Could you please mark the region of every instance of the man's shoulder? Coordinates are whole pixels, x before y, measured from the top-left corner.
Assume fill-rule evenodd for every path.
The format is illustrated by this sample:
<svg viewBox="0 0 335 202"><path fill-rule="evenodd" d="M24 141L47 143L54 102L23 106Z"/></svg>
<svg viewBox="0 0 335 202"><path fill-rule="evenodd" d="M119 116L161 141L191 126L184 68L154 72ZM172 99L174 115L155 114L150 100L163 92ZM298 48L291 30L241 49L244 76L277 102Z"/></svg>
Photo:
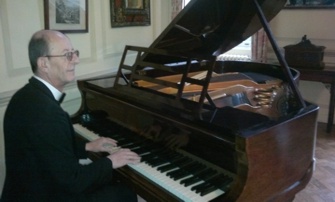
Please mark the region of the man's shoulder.
<svg viewBox="0 0 335 202"><path fill-rule="evenodd" d="M57 103L53 98L52 95L49 95L39 89L28 83L17 91L12 97L9 102L7 109L8 110L27 112L28 111L36 111L36 112L45 110L56 109L58 104Z"/></svg>
<svg viewBox="0 0 335 202"><path fill-rule="evenodd" d="M42 92L33 87L32 85L28 83L15 92L10 101L10 103L13 102L25 102L31 100L35 100L40 99L44 97Z"/></svg>

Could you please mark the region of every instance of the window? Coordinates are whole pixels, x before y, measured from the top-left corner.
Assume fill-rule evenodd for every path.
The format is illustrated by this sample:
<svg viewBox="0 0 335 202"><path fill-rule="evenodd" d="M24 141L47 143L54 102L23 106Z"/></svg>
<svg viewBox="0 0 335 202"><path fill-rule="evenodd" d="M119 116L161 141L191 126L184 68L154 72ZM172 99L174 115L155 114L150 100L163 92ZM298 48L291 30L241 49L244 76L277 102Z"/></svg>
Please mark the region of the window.
<svg viewBox="0 0 335 202"><path fill-rule="evenodd" d="M188 4L189 2L190 1L192 0L184 0L184 2L183 0L184 6Z"/></svg>

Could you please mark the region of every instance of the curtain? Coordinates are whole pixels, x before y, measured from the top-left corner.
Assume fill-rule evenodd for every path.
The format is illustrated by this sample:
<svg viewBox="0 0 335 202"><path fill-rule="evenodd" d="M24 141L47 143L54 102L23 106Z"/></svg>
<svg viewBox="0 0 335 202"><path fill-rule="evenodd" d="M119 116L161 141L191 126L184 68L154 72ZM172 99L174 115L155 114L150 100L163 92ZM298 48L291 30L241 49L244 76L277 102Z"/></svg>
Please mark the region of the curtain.
<svg viewBox="0 0 335 202"><path fill-rule="evenodd" d="M268 62L267 61L267 48L268 38L264 30L265 29L261 29L252 36L252 61L264 63Z"/></svg>
<svg viewBox="0 0 335 202"><path fill-rule="evenodd" d="M171 18L174 19L177 14L182 10L183 6L183 0L171 0L172 8Z"/></svg>

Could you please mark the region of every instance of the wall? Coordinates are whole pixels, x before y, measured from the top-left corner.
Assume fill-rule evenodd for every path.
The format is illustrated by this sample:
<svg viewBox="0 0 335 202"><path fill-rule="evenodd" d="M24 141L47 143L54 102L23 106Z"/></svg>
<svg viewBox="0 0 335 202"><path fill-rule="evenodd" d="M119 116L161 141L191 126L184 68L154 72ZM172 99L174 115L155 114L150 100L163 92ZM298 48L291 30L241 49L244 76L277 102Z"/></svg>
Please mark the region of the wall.
<svg viewBox="0 0 335 202"><path fill-rule="evenodd" d="M81 63L76 67L76 74L78 79L91 77L115 72L119 64L121 56L125 45L149 46L168 24L171 18L170 13L170 1L162 0L157 0L151 1L151 26L145 26L114 28L111 28L110 15L110 0L89 0L89 32L80 34L68 34L72 41L74 48L80 50L80 59ZM17 0L0 0L0 124L0 194L2 189L5 173L5 169L3 135L3 115L11 95L19 88L25 84L32 74L29 65L27 49L28 41L34 32L44 28L44 19L43 0L31 0L27 1ZM71 114L77 111L80 101L80 95L75 82L73 82L66 87L67 96L62 107Z"/></svg>

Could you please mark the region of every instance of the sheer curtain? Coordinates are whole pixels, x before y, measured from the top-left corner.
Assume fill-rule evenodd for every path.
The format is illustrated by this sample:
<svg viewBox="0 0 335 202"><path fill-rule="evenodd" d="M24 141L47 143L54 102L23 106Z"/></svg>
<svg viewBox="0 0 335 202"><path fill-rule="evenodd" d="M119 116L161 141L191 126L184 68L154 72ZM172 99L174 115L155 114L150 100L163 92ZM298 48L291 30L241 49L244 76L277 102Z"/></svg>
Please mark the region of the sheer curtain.
<svg viewBox="0 0 335 202"><path fill-rule="evenodd" d="M184 0L171 0L172 7L172 11L171 16L173 20L177 14L181 11L184 5Z"/></svg>
<svg viewBox="0 0 335 202"><path fill-rule="evenodd" d="M267 47L268 39L264 29L261 29L252 36L252 61L264 63L268 62L267 61Z"/></svg>

